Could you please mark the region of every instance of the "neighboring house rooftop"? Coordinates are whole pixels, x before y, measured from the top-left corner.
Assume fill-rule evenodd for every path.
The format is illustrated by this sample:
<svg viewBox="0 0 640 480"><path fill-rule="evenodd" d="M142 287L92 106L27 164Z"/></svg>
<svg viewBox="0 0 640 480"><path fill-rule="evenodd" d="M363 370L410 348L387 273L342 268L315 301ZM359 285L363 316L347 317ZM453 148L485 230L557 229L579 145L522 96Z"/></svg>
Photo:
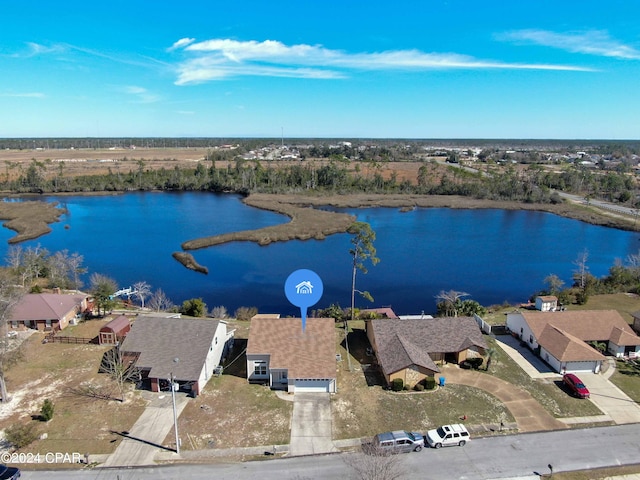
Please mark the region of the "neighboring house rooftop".
<svg viewBox="0 0 640 480"><path fill-rule="evenodd" d="M176 379L183 380L198 379L205 360L213 341L220 320L183 317L179 318L151 317L146 316L136 319L121 346L122 352L132 352L140 354L136 364L139 368L150 369L149 376L158 378L169 377L172 372ZM218 341L224 342L226 338L222 338ZM173 361L177 358L178 362Z"/></svg>
<svg viewBox="0 0 640 480"><path fill-rule="evenodd" d="M377 347L378 360L383 370L387 374L392 373L413 364L418 365L436 372L440 371L428 354L435 353L460 352L473 346L486 349L487 345L475 320L471 317L440 317L433 318L398 320L371 320L369 324L373 331Z"/></svg>
<svg viewBox="0 0 640 480"><path fill-rule="evenodd" d="M542 346L554 357L560 361L565 362L590 361L603 361L606 357L580 339L574 336L569 333L549 324L544 329L537 342Z"/></svg>
<svg viewBox="0 0 640 480"><path fill-rule="evenodd" d="M298 318L278 318L274 315L268 316L253 316L251 321L249 337L247 348L247 354L252 355L270 354L270 369L288 369L288 377L293 378L332 378L336 377L335 336L335 321L331 318L307 318L304 333L302 329L302 320Z"/></svg>
<svg viewBox="0 0 640 480"><path fill-rule="evenodd" d="M536 297L539 298L544 302L557 302L558 300L557 296L553 295L544 295Z"/></svg>
<svg viewBox="0 0 640 480"><path fill-rule="evenodd" d="M601 341L610 340L619 345L640 345L640 339L617 311L613 310L584 310L582 311L543 312L522 311L521 314L531 329L536 338L540 338L545 328L549 323L559 330L567 333L583 341Z"/></svg>
<svg viewBox="0 0 640 480"><path fill-rule="evenodd" d="M9 320L16 321L43 320L61 319L84 301L88 296L84 294L65 294L41 293L39 294L26 294L13 308Z"/></svg>
<svg viewBox="0 0 640 480"><path fill-rule="evenodd" d="M391 307L383 307L379 308L365 309L360 310L361 315L363 313L371 312L383 317L391 319L399 319L398 315L393 311Z"/></svg>

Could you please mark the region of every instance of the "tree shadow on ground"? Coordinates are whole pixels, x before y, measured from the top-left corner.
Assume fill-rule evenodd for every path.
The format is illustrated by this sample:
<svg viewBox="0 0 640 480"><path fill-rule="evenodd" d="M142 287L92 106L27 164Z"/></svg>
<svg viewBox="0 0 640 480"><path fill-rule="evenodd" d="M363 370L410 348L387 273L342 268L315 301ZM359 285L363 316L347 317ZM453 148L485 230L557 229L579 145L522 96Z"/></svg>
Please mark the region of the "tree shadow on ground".
<svg viewBox="0 0 640 480"><path fill-rule="evenodd" d="M246 363L246 351L248 340L236 338L234 341L233 348L229 353L223 367L223 375L229 375L245 379L247 378Z"/></svg>
<svg viewBox="0 0 640 480"><path fill-rule="evenodd" d="M381 372L376 358L366 334L365 330L361 329L354 329L348 333L347 338L349 347L349 351L353 361L357 362L363 373L368 386L386 386L386 382ZM346 341L343 339L341 346L346 349Z"/></svg>

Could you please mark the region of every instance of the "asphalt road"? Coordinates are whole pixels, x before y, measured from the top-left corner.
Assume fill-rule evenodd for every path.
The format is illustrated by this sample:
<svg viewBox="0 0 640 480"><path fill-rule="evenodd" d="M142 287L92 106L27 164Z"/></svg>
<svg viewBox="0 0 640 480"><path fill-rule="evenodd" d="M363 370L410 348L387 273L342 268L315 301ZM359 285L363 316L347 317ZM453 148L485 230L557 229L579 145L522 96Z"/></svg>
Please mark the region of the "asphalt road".
<svg viewBox="0 0 640 480"><path fill-rule="evenodd" d="M401 462L407 473L405 478L418 477L425 480L488 479L526 477L549 472L548 465L552 465L555 472L640 463L640 423L621 426L580 429L482 438L473 440L463 447L450 447L437 450L431 449L400 455ZM99 469L76 471L23 471L23 479L69 480L78 479L117 480L152 479L157 480L180 479L228 479L293 480L349 478L351 471L344 459L353 458L354 454L330 454L330 455L283 458L241 463L208 465L177 465L130 469Z"/></svg>

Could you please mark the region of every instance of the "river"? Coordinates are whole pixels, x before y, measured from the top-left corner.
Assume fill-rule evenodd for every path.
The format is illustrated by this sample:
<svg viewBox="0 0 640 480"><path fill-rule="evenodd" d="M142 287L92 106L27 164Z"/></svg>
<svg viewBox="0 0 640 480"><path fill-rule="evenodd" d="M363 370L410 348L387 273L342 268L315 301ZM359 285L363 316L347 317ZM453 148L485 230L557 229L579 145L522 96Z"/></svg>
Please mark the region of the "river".
<svg viewBox="0 0 640 480"><path fill-rule="evenodd" d="M314 308L321 308L335 302L346 308L350 302L351 260L349 254L350 234L333 235L324 240L291 241L263 246L246 242L236 242L191 252L197 261L210 269L207 276L187 269L171 257L185 240L232 231L258 228L287 221L285 216L245 206L238 195L219 195L199 192L165 193L140 192L121 195L48 197L42 200L59 202L68 209L51 233L20 245L24 247L39 245L53 252L65 249L82 255L89 272L84 278L86 287L90 273L101 273L114 279L121 288L145 280L154 290L161 288L176 305L190 298L202 298L209 308L224 305L231 314L240 306L255 306L263 313L299 314L284 296L284 283L289 273L300 268L312 269L323 279L324 295ZM616 260L638 253L640 236L636 233L596 226L542 212L501 210L416 209L406 212L388 208L363 209L342 209L371 224L377 236L375 244L380 262L377 266L368 266L368 274L357 273L357 289L370 291L376 301L357 300L358 307L392 306L398 314L434 313L438 291L450 289L467 292L471 298L485 305L525 302L530 295L544 287L543 278L555 273L569 286L578 254L587 249L589 271L597 277L605 275ZM11 231L0 228L0 255L6 256Z"/></svg>

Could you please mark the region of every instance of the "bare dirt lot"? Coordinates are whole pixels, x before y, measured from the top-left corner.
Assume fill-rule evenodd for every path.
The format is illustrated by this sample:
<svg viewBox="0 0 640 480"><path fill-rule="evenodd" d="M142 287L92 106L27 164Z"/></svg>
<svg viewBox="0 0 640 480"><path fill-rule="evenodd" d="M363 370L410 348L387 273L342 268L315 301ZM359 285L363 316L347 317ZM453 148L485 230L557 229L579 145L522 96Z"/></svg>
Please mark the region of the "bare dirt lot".
<svg viewBox="0 0 640 480"><path fill-rule="evenodd" d="M103 353L109 348L93 344L84 345L55 343L43 343L44 333L34 332L22 343L19 363L11 368L6 375L10 402L0 404L0 430L16 424L33 424L39 435L46 434L47 439L41 439L24 448L24 452L45 454L49 452L110 453L115 447L115 442L119 437L110 432L129 430L141 413L146 403L136 391L130 390L124 403L114 400L98 399L76 393L80 387L88 385L115 392L115 386L106 375L97 373ZM86 336L95 336L100 328L108 320L92 320L65 330L65 335ZM55 404L54 417L48 422L41 422L38 417L43 401L48 398Z"/></svg>
<svg viewBox="0 0 640 480"><path fill-rule="evenodd" d="M12 178L17 177L29 164L33 160L44 163L52 175L57 174L62 170L64 175L74 176L79 175L98 175L108 173L109 169L123 173L138 170L140 160L145 161L145 168L152 169L162 168L171 169L177 166L193 166L197 162L205 159L208 150L203 148L149 148L123 149L72 149L20 150L0 150L0 163L5 165L4 174L8 174Z"/></svg>

